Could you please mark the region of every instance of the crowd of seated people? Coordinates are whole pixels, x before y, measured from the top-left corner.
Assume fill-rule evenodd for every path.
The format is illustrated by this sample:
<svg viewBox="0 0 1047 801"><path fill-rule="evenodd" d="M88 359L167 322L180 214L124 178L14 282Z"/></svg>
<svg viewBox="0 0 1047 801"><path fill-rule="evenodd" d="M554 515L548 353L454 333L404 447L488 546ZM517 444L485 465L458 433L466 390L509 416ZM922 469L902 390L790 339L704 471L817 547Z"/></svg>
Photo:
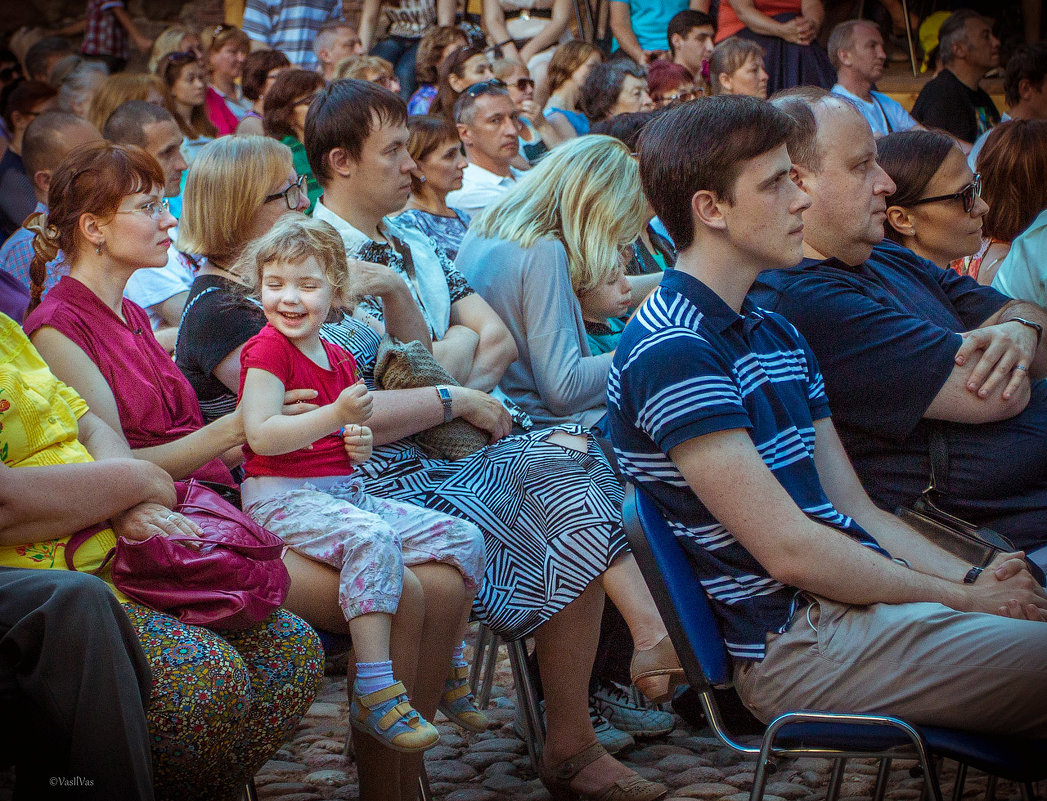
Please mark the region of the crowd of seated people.
<svg viewBox="0 0 1047 801"><path fill-rule="evenodd" d="M479 27L459 24L450 0L364 1L358 36L332 0L297 18L273 0L248 0L242 26L170 27L151 43L118 2L101 15L150 60L148 72L125 71L128 51L73 53L46 37L23 55L21 78L0 89L4 150L0 168L0 624L0 674L18 676L15 711L53 702L11 753L26 797L47 796L31 750L52 735L71 774L100 756L79 718L114 732L98 797L232 799L292 733L319 689L324 657L316 631L350 636L350 721L362 799L413 798L438 712L468 732L488 727L469 690L464 634L471 617L506 639L532 638L547 733L538 776L555 797L656 801L670 792L614 756L636 738L668 732L683 670L622 530L625 484L650 492L690 555L725 633L739 698L762 721L793 707L891 714L919 723L1047 737L1041 656L1047 645L1047 594L1033 576L1047 561L1047 52L1042 41L1004 52L1004 119L981 80L1000 63L999 28L974 10L958 10L939 28L939 64L910 113L879 89L894 28L863 18L828 26L821 0L721 0L717 17L674 1L612 0L610 48L576 38L570 2L484 0ZM201 533L177 510L174 483L193 479L215 489L281 540L290 585L281 609L245 630L190 625L121 594L108 570L80 577L58 556L81 528L96 526L74 561L81 574L96 571L115 542ZM933 500L951 514L1006 535L1014 549L974 566L931 544L893 513L923 498L943 448L949 469ZM68 692L78 680L99 688L89 700ZM59 629L25 624L27 607ZM397 354L414 383L396 383ZM56 633L76 644L53 654Z"/></svg>

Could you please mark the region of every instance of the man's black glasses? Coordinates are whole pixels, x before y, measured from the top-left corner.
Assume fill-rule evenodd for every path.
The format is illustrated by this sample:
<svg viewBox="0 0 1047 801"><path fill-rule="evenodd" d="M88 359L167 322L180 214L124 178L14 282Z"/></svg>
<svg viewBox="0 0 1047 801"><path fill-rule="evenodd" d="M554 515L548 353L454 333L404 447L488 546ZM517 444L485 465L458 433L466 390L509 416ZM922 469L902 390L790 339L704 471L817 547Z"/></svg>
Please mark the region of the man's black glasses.
<svg viewBox="0 0 1047 801"><path fill-rule="evenodd" d="M920 199L912 202L908 205L914 206L928 203L952 200L957 199L962 199L964 209L965 213L970 213L973 209L982 192L982 184L980 174L976 174L973 181L957 192L949 194Z"/></svg>

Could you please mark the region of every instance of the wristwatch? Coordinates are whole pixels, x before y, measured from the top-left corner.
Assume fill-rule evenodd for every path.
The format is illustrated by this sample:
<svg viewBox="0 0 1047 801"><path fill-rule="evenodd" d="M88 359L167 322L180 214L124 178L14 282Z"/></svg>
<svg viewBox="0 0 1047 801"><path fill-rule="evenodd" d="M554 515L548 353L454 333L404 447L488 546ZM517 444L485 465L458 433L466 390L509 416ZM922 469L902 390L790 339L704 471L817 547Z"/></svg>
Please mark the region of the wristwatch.
<svg viewBox="0 0 1047 801"><path fill-rule="evenodd" d="M984 567L974 566L968 571L963 580L963 584L973 584L984 570Z"/></svg>
<svg viewBox="0 0 1047 801"><path fill-rule="evenodd" d="M1037 334L1037 347L1039 347L1043 333L1043 326L1036 322L1020 317L1012 317L1004 322L1017 322L1035 330Z"/></svg>
<svg viewBox="0 0 1047 801"><path fill-rule="evenodd" d="M449 422L454 419L452 407L452 398L450 388L444 385L436 385L435 389L440 399L443 409L445 423Z"/></svg>

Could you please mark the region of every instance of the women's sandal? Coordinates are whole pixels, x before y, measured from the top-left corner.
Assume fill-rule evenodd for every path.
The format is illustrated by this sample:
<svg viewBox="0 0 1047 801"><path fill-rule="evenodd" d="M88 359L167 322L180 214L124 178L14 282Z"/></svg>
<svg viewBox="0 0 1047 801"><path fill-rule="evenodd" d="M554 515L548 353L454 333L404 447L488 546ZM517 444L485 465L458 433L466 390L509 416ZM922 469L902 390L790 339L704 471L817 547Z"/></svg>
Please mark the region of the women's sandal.
<svg viewBox="0 0 1047 801"><path fill-rule="evenodd" d="M437 709L444 714L450 721L467 730L478 733L483 732L488 728L489 722L485 715L475 706L468 682L469 670L467 666L452 667L451 672L445 683L443 694Z"/></svg>
<svg viewBox="0 0 1047 801"><path fill-rule="evenodd" d="M413 753L423 751L437 744L439 740L439 732L433 725L425 720L411 705L404 686L400 681L370 694L360 695L353 689L350 707L350 722L353 727L376 738L385 746L398 752Z"/></svg>
<svg viewBox="0 0 1047 801"><path fill-rule="evenodd" d="M539 778L550 794L552 801L657 801L668 795L668 789L662 784L649 781L636 774L616 781L593 793L581 793L570 786L571 780L586 767L607 753L599 743L594 743L573 756L552 767L547 767L543 762L539 767Z"/></svg>
<svg viewBox="0 0 1047 801"><path fill-rule="evenodd" d="M671 700L675 687L686 682L686 677L669 637L665 635L656 645L649 649L635 651L630 664L630 676L633 683L646 698L655 703L661 703Z"/></svg>

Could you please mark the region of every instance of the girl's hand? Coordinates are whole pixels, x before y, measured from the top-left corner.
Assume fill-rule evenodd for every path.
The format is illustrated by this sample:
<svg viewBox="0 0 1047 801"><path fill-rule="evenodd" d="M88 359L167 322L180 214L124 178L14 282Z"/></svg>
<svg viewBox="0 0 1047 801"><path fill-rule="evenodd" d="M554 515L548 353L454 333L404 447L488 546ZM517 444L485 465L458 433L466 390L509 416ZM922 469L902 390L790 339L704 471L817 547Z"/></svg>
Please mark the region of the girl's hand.
<svg viewBox="0 0 1047 801"><path fill-rule="evenodd" d="M372 411L372 397L363 381L359 380L354 384L345 388L339 395L334 404L344 425L353 424L361 424L370 418Z"/></svg>
<svg viewBox="0 0 1047 801"><path fill-rule="evenodd" d="M351 424L342 428L343 443L348 457L353 465L361 464L369 459L372 453L373 445L373 436L369 427L355 424Z"/></svg>

